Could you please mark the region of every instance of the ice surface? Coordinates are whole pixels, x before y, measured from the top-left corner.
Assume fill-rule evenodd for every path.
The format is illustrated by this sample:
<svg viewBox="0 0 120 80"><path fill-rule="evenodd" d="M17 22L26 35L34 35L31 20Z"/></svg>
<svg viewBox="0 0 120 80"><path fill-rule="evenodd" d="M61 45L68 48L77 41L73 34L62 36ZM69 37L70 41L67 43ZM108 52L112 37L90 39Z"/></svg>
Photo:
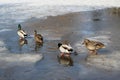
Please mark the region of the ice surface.
<svg viewBox="0 0 120 80"><path fill-rule="evenodd" d="M35 54L34 52L32 53L28 52L30 53L17 54L9 53L7 48L6 47L6 43L5 45L4 41L1 40L0 43L0 64L1 62L0 66L4 67L8 67L18 65L23 65L36 63L36 62L41 60L43 57L43 55L41 54Z"/></svg>
<svg viewBox="0 0 120 80"><path fill-rule="evenodd" d="M87 55L87 51L85 47L81 45L82 41L83 40L78 40L74 45L76 50L79 54L72 59L80 58L75 61L75 65L72 67L64 67L58 64L56 58L56 53L58 53L57 50L52 50L52 49L51 44L50 47L49 48L48 43L49 41L49 44L53 43L51 41L55 42L54 45L55 49L57 42L53 41L56 40L61 40L61 38L57 38L60 36L54 35L52 37L48 37L50 33L46 33L43 35L47 36L47 37L48 42L47 42L46 41L44 46L48 47L42 50L45 56L45 60L41 61L41 63L35 64L38 62L43 58L43 54L37 54L32 51L27 53L27 51L22 53L16 52L8 52L8 49L11 48L15 51L18 46L17 45L17 34L15 35L13 31L12 33L12 37L7 36L4 38L0 36L0 70L5 69L2 71L6 72L2 75L8 76L8 79L5 80L7 80L11 79L12 80L35 80L33 79L39 80L40 77L44 78L44 80L55 80L60 77L64 78L60 80L68 80L69 78L69 73L74 79L70 79L73 80L79 80L74 77L79 77L80 74L80 78L82 77L86 78L89 80L96 80L94 79L89 79L86 77L94 77L93 73L94 74L97 73L95 76L101 75L102 74L98 72L94 69L91 70L89 67L85 67L81 62L78 61L82 60L84 60L82 55L85 53ZM84 11L100 9L106 7L116 6L120 6L118 0L109 0L107 4L104 0L99 0L101 2L98 2L98 0L84 0L85 1L77 0L51 0L53 1L47 0L42 1L40 0L33 0L35 1L27 0L5 0L1 0L0 3L4 5L0 5L0 12L1 10L0 17L1 15L0 22L1 29L0 32L3 35L9 31L13 30L12 29L8 29L5 27L9 27L12 25L16 26L17 23L23 22L28 19L35 18L39 18L44 19L48 17L46 16L55 16L73 12L77 12ZM116 51L116 50L111 52L107 55L101 55L101 54L93 58L88 58L88 64L94 66L98 68L113 70L119 70L120 68L119 58L120 56L119 51ZM81 33L85 35L86 38L87 38L100 41L104 43L104 44L108 46L111 42L111 37L109 32L105 33L104 31L96 34L93 36L86 36L88 34L92 35L95 33L84 31ZM35 66L33 65L37 65L36 68L31 68L31 66ZM18 4L10 4L12 3L20 3ZM26 46L21 47L25 49ZM46 72L48 77L45 76ZM11 3L9 4L5 4L3 3ZM65 79L67 75L68 79ZM8 40L4 41L3 40L7 39ZM91 74L93 76L88 76ZM15 42L14 46L12 43L14 43ZM12 71L13 72L15 73L13 75ZM33 38L33 34L31 37ZM32 45L33 49L34 45ZM86 64L87 62L83 63ZM51 32L53 31L48 31ZM27 79L26 77L27 74Z"/></svg>
<svg viewBox="0 0 120 80"><path fill-rule="evenodd" d="M119 61L120 59L119 58L120 56L119 51L113 51L112 54L107 55L103 55L93 56L88 58L88 64L93 66L97 66L96 67L105 69L110 70L119 70L120 69L120 65Z"/></svg>

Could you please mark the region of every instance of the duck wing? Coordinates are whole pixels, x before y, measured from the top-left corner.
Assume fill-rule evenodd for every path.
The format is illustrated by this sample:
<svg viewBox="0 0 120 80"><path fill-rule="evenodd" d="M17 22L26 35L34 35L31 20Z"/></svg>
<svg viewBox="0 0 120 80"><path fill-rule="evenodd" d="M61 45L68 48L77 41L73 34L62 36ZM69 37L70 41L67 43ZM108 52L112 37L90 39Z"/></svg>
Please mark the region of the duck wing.
<svg viewBox="0 0 120 80"><path fill-rule="evenodd" d="M93 43L96 49L100 49L105 47L106 46L102 43L97 41L93 41Z"/></svg>
<svg viewBox="0 0 120 80"><path fill-rule="evenodd" d="M20 31L23 35L27 35L26 34L24 30L20 30Z"/></svg>
<svg viewBox="0 0 120 80"><path fill-rule="evenodd" d="M96 49L104 48L106 46L104 44L100 42L97 42L95 43Z"/></svg>
<svg viewBox="0 0 120 80"><path fill-rule="evenodd" d="M62 46L63 48L68 50L69 49L65 46Z"/></svg>
<svg viewBox="0 0 120 80"><path fill-rule="evenodd" d="M69 45L62 45L63 48L69 51L73 51L72 47Z"/></svg>
<svg viewBox="0 0 120 80"><path fill-rule="evenodd" d="M43 40L43 38L41 34L37 34L38 41L39 40Z"/></svg>
<svg viewBox="0 0 120 80"><path fill-rule="evenodd" d="M62 47L65 49L69 49L69 46L65 44L62 44Z"/></svg>

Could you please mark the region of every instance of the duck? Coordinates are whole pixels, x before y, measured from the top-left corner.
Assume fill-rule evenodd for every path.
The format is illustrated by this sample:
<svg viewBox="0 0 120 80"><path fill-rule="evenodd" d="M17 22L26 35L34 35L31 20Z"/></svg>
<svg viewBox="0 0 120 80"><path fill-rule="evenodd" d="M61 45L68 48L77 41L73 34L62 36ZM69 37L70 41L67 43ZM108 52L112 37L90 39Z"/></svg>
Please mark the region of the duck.
<svg viewBox="0 0 120 80"><path fill-rule="evenodd" d="M70 44L66 44L58 43L58 47L61 53L70 53L74 50L73 49Z"/></svg>
<svg viewBox="0 0 120 80"><path fill-rule="evenodd" d="M21 40L22 39L23 39L27 37L27 33L22 29L20 24L18 24L18 29L17 33Z"/></svg>
<svg viewBox="0 0 120 80"><path fill-rule="evenodd" d="M34 39L36 44L38 44L42 45L43 43L43 36L41 34L37 34L37 32L38 31L34 30Z"/></svg>
<svg viewBox="0 0 120 80"><path fill-rule="evenodd" d="M105 45L102 43L98 41L91 40L87 39L84 39L84 42L81 44L84 44L87 49L88 49L90 54L94 54L97 55L97 50L104 48L105 48Z"/></svg>

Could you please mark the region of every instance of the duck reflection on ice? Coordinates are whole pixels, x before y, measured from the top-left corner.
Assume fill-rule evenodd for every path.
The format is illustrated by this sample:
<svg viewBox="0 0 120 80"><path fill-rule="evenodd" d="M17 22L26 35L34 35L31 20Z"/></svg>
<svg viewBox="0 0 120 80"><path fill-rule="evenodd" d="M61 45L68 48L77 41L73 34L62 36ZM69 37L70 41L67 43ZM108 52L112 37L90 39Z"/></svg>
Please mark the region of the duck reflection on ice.
<svg viewBox="0 0 120 80"><path fill-rule="evenodd" d="M39 48L42 47L43 44L37 43L35 43L35 51L38 51Z"/></svg>
<svg viewBox="0 0 120 80"><path fill-rule="evenodd" d="M70 55L71 54L64 53L63 55L59 55L57 56L58 60L59 63L67 66L73 66L73 61Z"/></svg>
<svg viewBox="0 0 120 80"><path fill-rule="evenodd" d="M19 39L19 45L22 46L25 44L28 44L28 42L25 38L23 39Z"/></svg>
<svg viewBox="0 0 120 80"><path fill-rule="evenodd" d="M19 39L19 40L20 52L21 50L21 49L24 44L28 44L28 43L27 39L23 38Z"/></svg>

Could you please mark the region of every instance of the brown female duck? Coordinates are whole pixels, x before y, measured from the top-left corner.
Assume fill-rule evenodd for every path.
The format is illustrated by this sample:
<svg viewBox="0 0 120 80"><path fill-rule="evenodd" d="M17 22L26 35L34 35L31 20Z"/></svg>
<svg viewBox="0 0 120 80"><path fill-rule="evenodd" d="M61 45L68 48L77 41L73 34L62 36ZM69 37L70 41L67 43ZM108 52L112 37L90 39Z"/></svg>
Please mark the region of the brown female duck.
<svg viewBox="0 0 120 80"><path fill-rule="evenodd" d="M102 49L100 48L105 48L105 45L104 44L100 42L87 39L86 40L85 38L83 43L89 51L89 53L94 54L98 55L97 54L97 50Z"/></svg>
<svg viewBox="0 0 120 80"><path fill-rule="evenodd" d="M34 30L34 39L36 44L42 45L43 43L43 36L41 34L37 34L37 32L38 31Z"/></svg>

